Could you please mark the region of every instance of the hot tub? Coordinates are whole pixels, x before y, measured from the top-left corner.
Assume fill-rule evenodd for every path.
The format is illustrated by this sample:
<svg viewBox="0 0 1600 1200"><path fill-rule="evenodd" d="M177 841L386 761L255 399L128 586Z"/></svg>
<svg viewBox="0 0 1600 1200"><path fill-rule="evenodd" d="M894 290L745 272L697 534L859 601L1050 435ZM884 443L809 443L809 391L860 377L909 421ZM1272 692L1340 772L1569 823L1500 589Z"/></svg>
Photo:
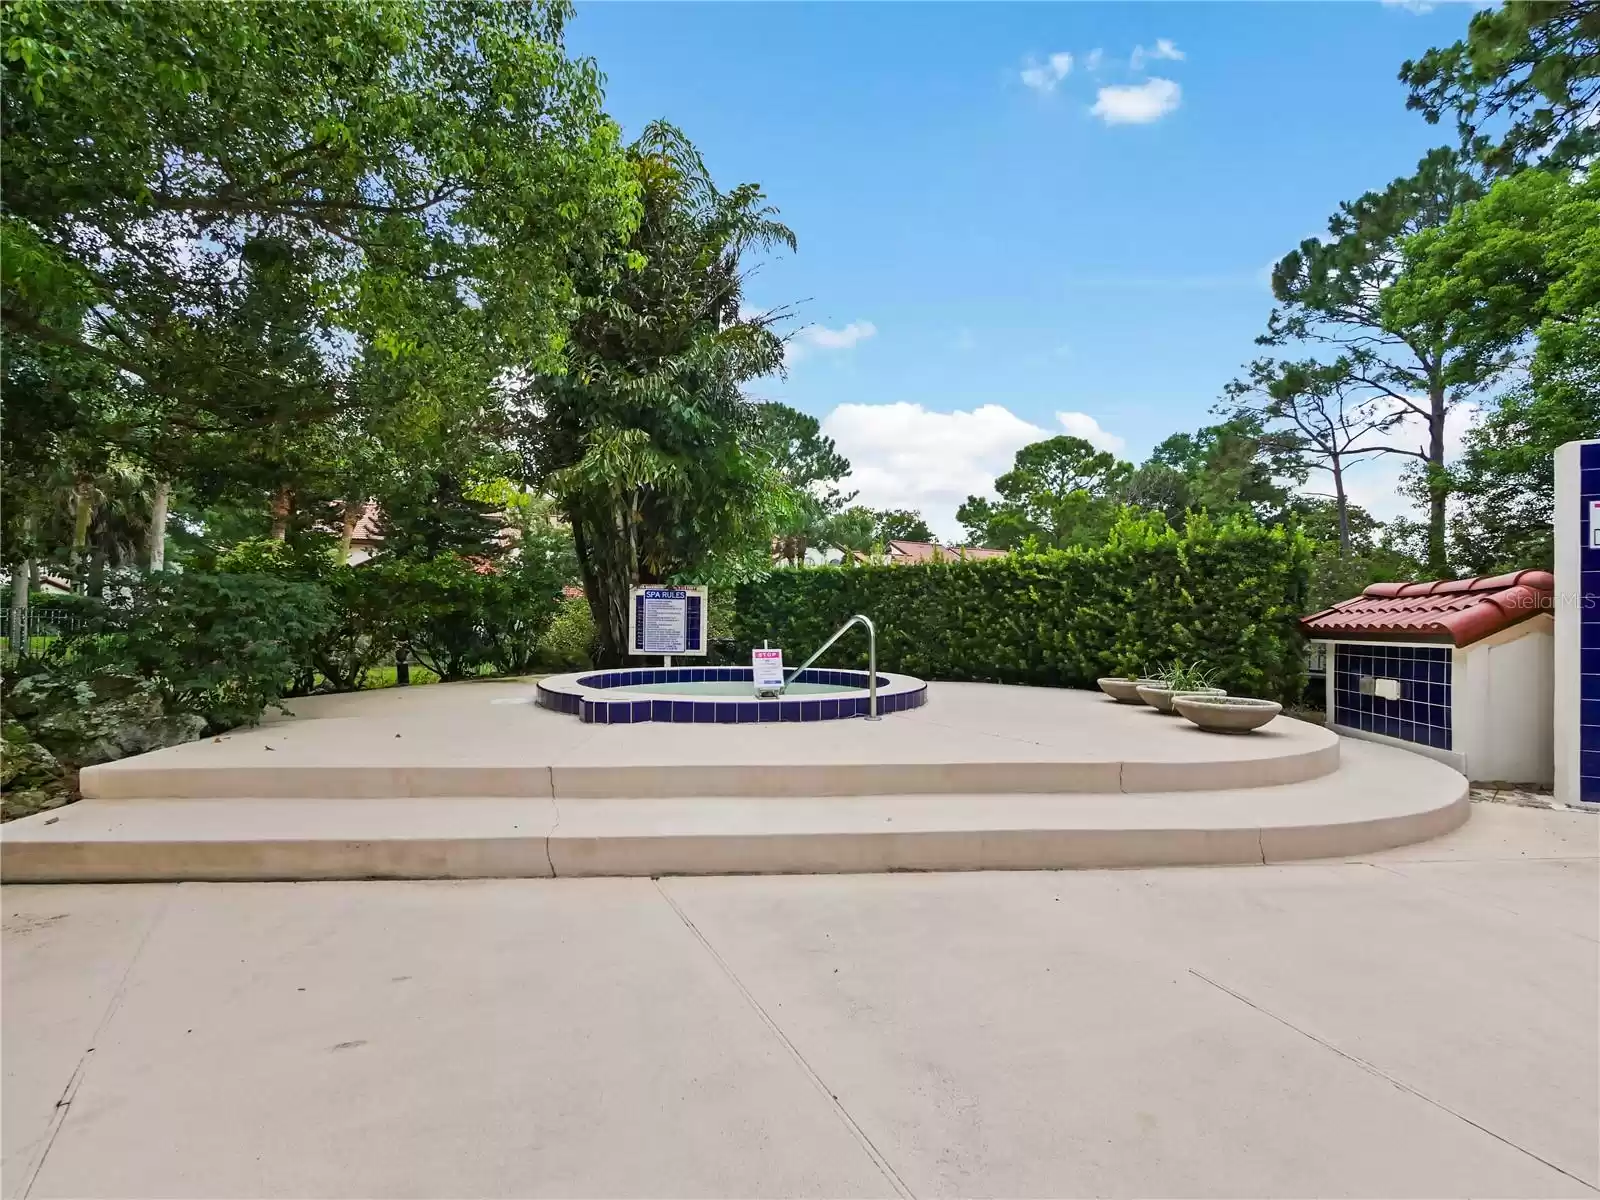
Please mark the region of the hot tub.
<svg viewBox="0 0 1600 1200"><path fill-rule="evenodd" d="M864 671L811 668L794 675L786 692L778 699L759 699L754 695L751 667L660 667L582 672L549 677L538 682L536 701L541 707L578 716L585 723L625 724L651 722L739 724L781 722L810 722L868 715L868 674ZM926 700L926 683L916 678L879 671L877 675L877 703L879 716L921 706Z"/></svg>

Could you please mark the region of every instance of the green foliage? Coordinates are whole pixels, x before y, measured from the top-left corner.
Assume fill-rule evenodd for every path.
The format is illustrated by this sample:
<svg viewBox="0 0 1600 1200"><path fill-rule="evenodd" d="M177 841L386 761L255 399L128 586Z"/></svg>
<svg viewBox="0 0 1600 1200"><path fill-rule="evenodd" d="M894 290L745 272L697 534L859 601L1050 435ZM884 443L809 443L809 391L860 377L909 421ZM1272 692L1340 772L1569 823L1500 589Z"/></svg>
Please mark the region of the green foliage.
<svg viewBox="0 0 1600 1200"><path fill-rule="evenodd" d="M497 558L504 548L499 537L503 524L495 504L474 498L458 478L446 472L404 480L396 489L379 497L384 556L427 559L448 553L487 560Z"/></svg>
<svg viewBox="0 0 1600 1200"><path fill-rule="evenodd" d="M1419 556L1408 552L1390 538L1390 529L1357 505L1347 505L1343 530L1346 540L1342 542L1338 503L1326 498L1300 497L1295 501L1293 519L1312 546L1307 612L1322 611L1336 603L1360 594L1369 583L1396 580L1409 581L1426 577L1426 570ZM1426 535L1415 522L1400 523L1421 533L1420 544L1425 547Z"/></svg>
<svg viewBox="0 0 1600 1200"><path fill-rule="evenodd" d="M1505 392L1466 435L1463 453L1451 473L1457 513L1453 555L1462 573L1491 574L1526 568L1553 569L1554 451L1565 442L1600 436L1600 320L1592 321L1590 353L1585 356L1591 384L1566 391L1527 385Z"/></svg>
<svg viewBox="0 0 1600 1200"><path fill-rule="evenodd" d="M4 137L0 139L0 270L5 335L4 526L8 562L40 535L58 464L74 477L95 476L109 453L126 457L200 506L272 507L275 531L320 523L326 501L373 494L400 468L455 469L501 440L504 413L498 382L509 370L557 370L571 307L571 262L625 235L638 218L635 190L591 62L568 60L560 42L569 7L560 1L416 0L248 4L17 0L2 7Z"/></svg>
<svg viewBox="0 0 1600 1200"><path fill-rule="evenodd" d="M1281 347L1293 344L1327 349L1340 364L1343 386L1354 391L1354 404L1375 404L1387 418L1375 427L1385 432L1416 418L1426 432L1418 450L1390 449L1412 455L1421 464L1429 514L1429 568L1438 578L1448 573L1446 529L1445 420L1452 407L1485 387L1511 365L1512 357L1500 341L1464 324L1438 320L1435 314L1392 304L1385 297L1404 269L1406 239L1448 222L1458 207L1482 196L1486 183L1471 161L1453 150L1437 149L1422 158L1415 173L1340 205L1329 221L1327 237L1306 239L1274 267L1271 284L1278 303L1258 344Z"/></svg>
<svg viewBox="0 0 1600 1200"><path fill-rule="evenodd" d="M828 545L835 520L856 493L843 494L837 485L850 472L850 462L838 453L834 440L821 433L818 419L777 402L757 403L758 425L755 437L762 451L768 455L790 493L790 506L776 524L776 546L779 557L798 566L809 546Z"/></svg>
<svg viewBox="0 0 1600 1200"><path fill-rule="evenodd" d="M1025 543L1043 548L1097 545L1103 541L1118 512L1118 497L1134 468L1080 438L1063 435L1028 445L1017 451L1012 470L996 479L994 486L1000 497L998 503L973 495L956 511L973 545L1011 550Z"/></svg>
<svg viewBox="0 0 1600 1200"><path fill-rule="evenodd" d="M1305 610L1310 545L1298 531L1263 528L1242 517L1219 522L1198 514L1179 532L1158 518L1122 517L1101 546L965 563L780 571L739 591L735 635L742 655L766 638L795 653L809 652L853 613L866 613L878 623L880 666L928 678L1091 688L1099 675L1129 675L1146 663L1202 658L1215 669L1220 684L1236 694L1277 698L1296 695L1304 672L1296 620ZM859 665L864 649L843 641L830 654L832 663Z"/></svg>
<svg viewBox="0 0 1600 1200"><path fill-rule="evenodd" d="M934 535L919 511L903 509L890 509L874 511L873 542L882 546L892 540L930 542L934 540Z"/></svg>
<svg viewBox="0 0 1600 1200"><path fill-rule="evenodd" d="M358 623L370 630L374 640L387 647L404 646L411 657L446 681L468 678L488 668L507 675L530 672L538 660L540 643L555 617L562 582L546 561L509 559L494 568L448 553L429 559L379 559L348 570L359 585L351 606Z"/></svg>
<svg viewBox="0 0 1600 1200"><path fill-rule="evenodd" d="M539 664L555 671L568 671L588 668L593 665L595 638L594 622L586 600L582 596L566 598L561 601L556 615L539 644Z"/></svg>
<svg viewBox="0 0 1600 1200"><path fill-rule="evenodd" d="M760 415L739 390L744 382L781 369L783 346L766 319L740 316L741 258L751 248L795 243L754 184L719 191L692 145L675 129L657 122L627 152L644 213L630 242L579 260L575 268L582 311L571 327L565 374L535 377L524 392L524 455L533 482L555 495L571 522L603 664L626 661L627 591L637 582L748 573L755 562L770 562L772 536L792 510L792 492L763 448Z"/></svg>
<svg viewBox="0 0 1600 1200"><path fill-rule="evenodd" d="M1498 170L1536 161L1556 166L1589 162L1600 147L1600 129L1593 117L1600 100L1600 3L1595 0L1508 0L1504 4L1474 14L1465 39L1402 65L1399 78L1411 87L1408 105L1436 124L1446 112L1454 112L1462 145Z"/></svg>
<svg viewBox="0 0 1600 1200"><path fill-rule="evenodd" d="M1147 677L1159 681L1162 686L1175 692L1193 692L1215 687L1216 672L1206 667L1202 660L1185 661L1181 659L1175 659Z"/></svg>
<svg viewBox="0 0 1600 1200"><path fill-rule="evenodd" d="M72 667L81 674L126 677L152 683L167 713L197 714L210 732L256 723L265 710L284 697L303 664L310 660L313 646L334 618L326 591L317 585L256 573L152 574L106 605L88 637L79 644Z"/></svg>

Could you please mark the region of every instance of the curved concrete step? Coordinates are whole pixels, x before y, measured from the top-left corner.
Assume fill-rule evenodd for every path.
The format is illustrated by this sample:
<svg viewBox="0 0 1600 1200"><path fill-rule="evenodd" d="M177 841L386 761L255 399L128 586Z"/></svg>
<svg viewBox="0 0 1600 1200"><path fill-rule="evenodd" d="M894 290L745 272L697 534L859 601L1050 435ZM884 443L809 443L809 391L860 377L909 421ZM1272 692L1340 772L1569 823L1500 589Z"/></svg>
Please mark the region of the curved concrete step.
<svg viewBox="0 0 1600 1200"><path fill-rule="evenodd" d="M1467 820L1467 784L1462 776L1433 760L1381 745L1346 741L1342 766L1334 774L1292 784L1229 790L1143 793L878 795L842 797L554 798L186 799L87 800L63 810L13 822L0 831L0 876L11 882L167 880L268 880L754 873L1129 867L1264 862L1365 853L1436 837Z"/></svg>

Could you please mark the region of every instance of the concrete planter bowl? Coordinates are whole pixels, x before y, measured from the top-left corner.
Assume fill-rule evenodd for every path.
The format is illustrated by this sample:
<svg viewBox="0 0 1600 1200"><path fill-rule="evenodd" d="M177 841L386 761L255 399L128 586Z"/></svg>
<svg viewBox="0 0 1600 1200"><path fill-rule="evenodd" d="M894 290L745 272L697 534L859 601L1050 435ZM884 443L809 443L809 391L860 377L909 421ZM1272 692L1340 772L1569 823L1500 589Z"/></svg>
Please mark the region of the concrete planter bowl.
<svg viewBox="0 0 1600 1200"><path fill-rule="evenodd" d="M1248 733L1263 726L1275 718L1283 709L1280 703L1268 700L1249 698L1180 695L1174 699L1174 707L1178 713L1205 731L1221 733Z"/></svg>
<svg viewBox="0 0 1600 1200"><path fill-rule="evenodd" d="M1226 697L1226 690L1216 688L1196 689L1191 691L1175 690L1159 684L1141 683L1137 688L1138 694L1144 702L1158 711L1168 715L1175 715L1174 699L1181 696Z"/></svg>
<svg viewBox="0 0 1600 1200"><path fill-rule="evenodd" d="M1153 684L1158 682L1147 678L1102 677L1096 680L1100 690L1118 703L1135 705L1144 703L1138 692L1139 684Z"/></svg>

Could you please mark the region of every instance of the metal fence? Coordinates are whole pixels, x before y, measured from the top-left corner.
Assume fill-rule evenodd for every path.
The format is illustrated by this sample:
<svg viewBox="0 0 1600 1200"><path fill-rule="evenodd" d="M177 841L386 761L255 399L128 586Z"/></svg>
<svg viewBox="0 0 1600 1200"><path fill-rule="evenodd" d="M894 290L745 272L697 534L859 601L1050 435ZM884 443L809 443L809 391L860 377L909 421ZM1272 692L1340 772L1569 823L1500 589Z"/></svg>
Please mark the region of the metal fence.
<svg viewBox="0 0 1600 1200"><path fill-rule="evenodd" d="M65 610L30 606L26 613L14 614L7 610L0 611L0 630L5 634L0 639L0 662L13 663L23 654L38 655L86 627L83 616Z"/></svg>

